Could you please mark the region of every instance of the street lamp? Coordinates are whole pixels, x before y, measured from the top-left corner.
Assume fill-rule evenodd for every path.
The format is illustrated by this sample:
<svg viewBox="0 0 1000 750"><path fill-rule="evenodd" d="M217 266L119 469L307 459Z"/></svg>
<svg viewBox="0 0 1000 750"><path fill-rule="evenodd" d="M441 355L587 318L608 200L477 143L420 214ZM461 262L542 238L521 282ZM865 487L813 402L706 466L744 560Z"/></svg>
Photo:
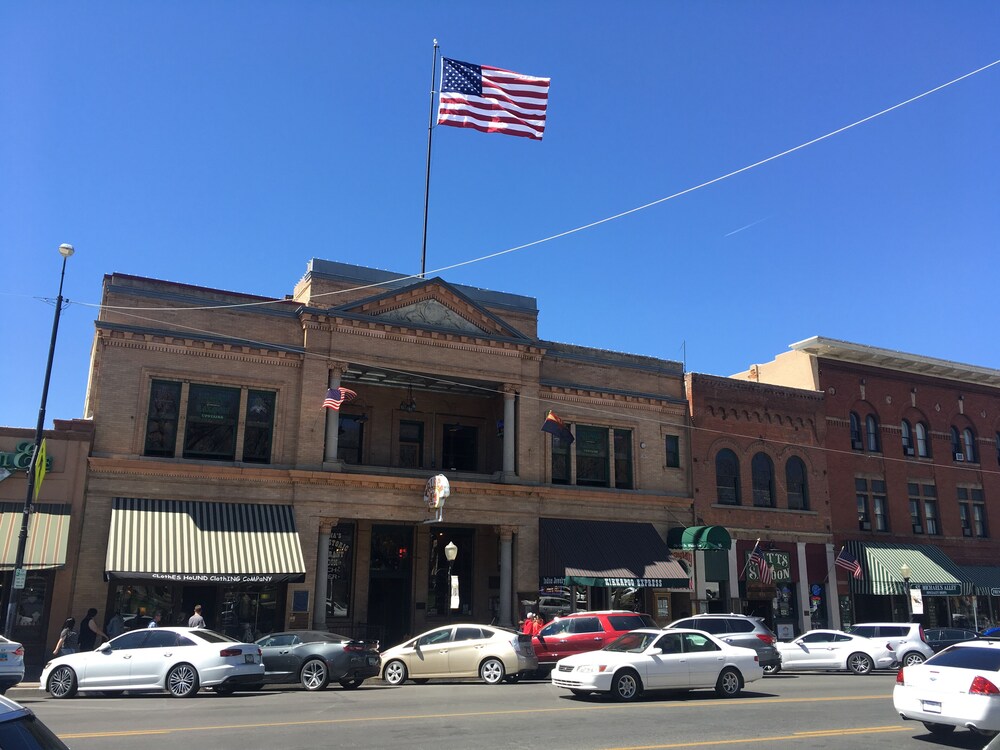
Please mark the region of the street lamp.
<svg viewBox="0 0 1000 750"><path fill-rule="evenodd" d="M452 572L453 564L457 557L458 551L457 545L452 540L444 547L445 556L448 562L448 575L449 587L450 609L454 609L458 608L455 598L450 594L453 586Z"/></svg>
<svg viewBox="0 0 1000 750"><path fill-rule="evenodd" d="M909 582L911 574L911 568L905 563L900 566L901 575L904 583L904 593L906 601L907 615L907 622L912 621L912 608L910 596Z"/></svg>
<svg viewBox="0 0 1000 750"><path fill-rule="evenodd" d="M64 243L59 246L58 251L63 258L47 362L43 384L41 400L36 428L32 458L27 474L27 487L12 579L12 583L6 616L4 631L7 636L11 636L15 624L18 602L23 585L15 587L19 573L23 567L35 484L35 463L39 457L43 434L47 398L60 315L63 304L62 291L67 259L74 254L74 246Z"/></svg>

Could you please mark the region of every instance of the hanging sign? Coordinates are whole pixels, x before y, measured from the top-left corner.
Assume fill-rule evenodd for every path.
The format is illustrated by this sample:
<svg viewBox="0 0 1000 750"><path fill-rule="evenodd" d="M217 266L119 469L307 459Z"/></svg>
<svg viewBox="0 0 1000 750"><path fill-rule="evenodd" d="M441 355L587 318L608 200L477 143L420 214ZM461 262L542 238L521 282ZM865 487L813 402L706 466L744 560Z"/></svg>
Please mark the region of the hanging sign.
<svg viewBox="0 0 1000 750"><path fill-rule="evenodd" d="M446 499L450 494L450 485L448 480L442 473L429 478L425 486L424 501L428 505L428 510L434 514L432 518L425 521L424 523L433 523L442 521L443 517L443 509Z"/></svg>
<svg viewBox="0 0 1000 750"><path fill-rule="evenodd" d="M450 578L450 609L454 610L460 608L459 583L459 577L453 574Z"/></svg>

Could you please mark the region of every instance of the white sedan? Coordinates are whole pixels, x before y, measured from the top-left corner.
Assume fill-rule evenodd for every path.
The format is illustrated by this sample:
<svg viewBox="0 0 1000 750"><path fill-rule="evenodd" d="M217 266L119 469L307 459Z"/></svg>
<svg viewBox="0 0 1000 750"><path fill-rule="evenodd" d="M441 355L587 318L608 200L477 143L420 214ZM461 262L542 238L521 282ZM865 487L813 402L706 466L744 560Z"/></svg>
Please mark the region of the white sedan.
<svg viewBox="0 0 1000 750"><path fill-rule="evenodd" d="M570 690L575 695L585 695L594 692L607 693L618 701L632 701L646 690L686 690L712 687L720 696L728 698L738 695L746 683L762 679L763 673L756 651L728 644L705 632L687 629L637 629L621 636L603 649L570 656L558 661L551 674L552 685Z"/></svg>
<svg viewBox="0 0 1000 750"><path fill-rule="evenodd" d="M0 636L0 695L4 694L8 689L20 683L24 677L24 649L21 643L12 641Z"/></svg>
<svg viewBox="0 0 1000 750"><path fill-rule="evenodd" d="M107 693L165 691L176 697L192 697L202 687L213 687L218 694L229 694L242 687L257 686L264 682L264 668L259 647L255 644L239 642L225 635L208 630L183 627L158 627L127 632L91 651L66 655L53 659L46 664L40 677L40 687L55 698L68 698L79 692L100 692Z"/></svg>
<svg viewBox="0 0 1000 750"><path fill-rule="evenodd" d="M789 642L779 642L775 644L781 656L781 665L768 673L774 674L780 671L829 670L847 670L857 674L868 674L874 669L888 669L896 665L896 656L889 643L835 630L812 630Z"/></svg>
<svg viewBox="0 0 1000 750"><path fill-rule="evenodd" d="M898 672L893 695L894 708L903 719L920 721L933 735L946 735L958 727L964 727L983 734L996 734L1000 728L1000 640L983 639L954 645L929 658L926 662L905 667Z"/></svg>

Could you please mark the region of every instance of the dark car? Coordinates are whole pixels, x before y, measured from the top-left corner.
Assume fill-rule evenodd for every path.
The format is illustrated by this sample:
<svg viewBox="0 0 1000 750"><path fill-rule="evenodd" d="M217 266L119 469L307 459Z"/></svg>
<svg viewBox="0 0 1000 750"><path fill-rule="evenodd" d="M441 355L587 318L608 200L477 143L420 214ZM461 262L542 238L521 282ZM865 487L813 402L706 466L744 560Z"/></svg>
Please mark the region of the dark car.
<svg viewBox="0 0 1000 750"><path fill-rule="evenodd" d="M22 750L69 750L67 746L29 709L5 697L0 697L0 748L6 748Z"/></svg>
<svg viewBox="0 0 1000 750"><path fill-rule="evenodd" d="M958 628L929 628L924 630L925 641L931 646L935 653L940 651L954 644L977 639L981 637L976 631Z"/></svg>
<svg viewBox="0 0 1000 750"><path fill-rule="evenodd" d="M656 623L649 615L622 610L577 612L557 618L543 627L539 634L533 637L532 644L541 671L546 672L552 668L559 659L579 653L598 650L609 644L625 633L638 628L656 627Z"/></svg>
<svg viewBox="0 0 1000 750"><path fill-rule="evenodd" d="M365 679L378 676L381 664L377 641L355 640L344 636L322 631L289 631L269 634L257 640L256 644L261 648L265 671L265 683L299 683L308 691L322 690L331 682L338 682L345 690L359 687Z"/></svg>

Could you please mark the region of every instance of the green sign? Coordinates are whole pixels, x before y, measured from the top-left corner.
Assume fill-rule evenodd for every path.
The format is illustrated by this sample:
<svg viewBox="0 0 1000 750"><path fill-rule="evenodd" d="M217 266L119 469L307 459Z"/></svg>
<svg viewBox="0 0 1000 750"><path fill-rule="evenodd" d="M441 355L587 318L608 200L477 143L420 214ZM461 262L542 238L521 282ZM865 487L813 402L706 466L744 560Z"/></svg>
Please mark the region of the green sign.
<svg viewBox="0 0 1000 750"><path fill-rule="evenodd" d="M774 583L787 582L791 581L790 553L781 551L765 550L763 554L772 571ZM759 571L755 565L746 565L746 578L747 582L759 582ZM750 553L746 554L747 561L749 558Z"/></svg>
<svg viewBox="0 0 1000 750"><path fill-rule="evenodd" d="M0 468L12 470L27 470L30 466L34 450L34 445L32 441L24 441L17 444L14 452L6 452L0 451ZM46 471L51 470L53 460L51 456L46 456Z"/></svg>

